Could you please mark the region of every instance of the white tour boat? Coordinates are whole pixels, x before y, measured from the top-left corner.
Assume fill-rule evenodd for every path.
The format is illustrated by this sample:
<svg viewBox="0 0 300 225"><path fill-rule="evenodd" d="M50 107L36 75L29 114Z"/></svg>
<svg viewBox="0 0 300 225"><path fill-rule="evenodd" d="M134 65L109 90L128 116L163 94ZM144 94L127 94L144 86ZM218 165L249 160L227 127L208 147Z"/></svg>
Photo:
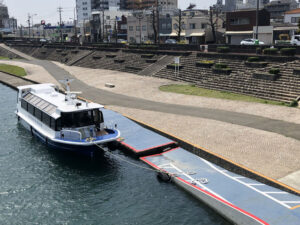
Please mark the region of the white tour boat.
<svg viewBox="0 0 300 225"><path fill-rule="evenodd" d="M70 92L69 80L63 82L67 85L67 90L66 94L60 93L54 84L37 84L18 87L18 96L17 109L16 113L20 122L31 132L31 134L37 137L48 146L54 148L58 149L78 152L92 156L98 145L102 145L106 143L114 141L119 138L120 132L115 127L109 128L105 127L103 115L101 110L104 106L94 103L90 103L77 99L76 92Z"/></svg>

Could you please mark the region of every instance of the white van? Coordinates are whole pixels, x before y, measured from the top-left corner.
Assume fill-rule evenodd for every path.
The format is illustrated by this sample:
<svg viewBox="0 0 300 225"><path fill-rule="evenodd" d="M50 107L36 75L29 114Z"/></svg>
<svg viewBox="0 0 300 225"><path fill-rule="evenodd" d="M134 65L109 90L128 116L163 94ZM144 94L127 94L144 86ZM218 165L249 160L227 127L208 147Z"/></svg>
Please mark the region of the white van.
<svg viewBox="0 0 300 225"><path fill-rule="evenodd" d="M293 35L290 42L292 44L290 45L300 46L300 35Z"/></svg>

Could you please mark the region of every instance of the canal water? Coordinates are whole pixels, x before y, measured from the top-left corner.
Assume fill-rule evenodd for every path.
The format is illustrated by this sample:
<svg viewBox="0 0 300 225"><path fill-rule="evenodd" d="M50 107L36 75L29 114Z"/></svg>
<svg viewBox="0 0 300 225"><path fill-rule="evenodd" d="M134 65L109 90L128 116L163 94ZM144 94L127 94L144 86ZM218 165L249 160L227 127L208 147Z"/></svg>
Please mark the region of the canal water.
<svg viewBox="0 0 300 225"><path fill-rule="evenodd" d="M173 184L160 182L153 171L137 168L121 160L106 153L103 157L99 157L93 160L47 149L43 144L31 137L30 133L17 123L17 119L14 113L16 102L16 92L0 83L0 133L0 224L84 224L123 225L148 225L201 224L205 225L230 224L209 208L195 199ZM120 150L114 150L113 154L140 165L146 166L141 162L124 155Z"/></svg>

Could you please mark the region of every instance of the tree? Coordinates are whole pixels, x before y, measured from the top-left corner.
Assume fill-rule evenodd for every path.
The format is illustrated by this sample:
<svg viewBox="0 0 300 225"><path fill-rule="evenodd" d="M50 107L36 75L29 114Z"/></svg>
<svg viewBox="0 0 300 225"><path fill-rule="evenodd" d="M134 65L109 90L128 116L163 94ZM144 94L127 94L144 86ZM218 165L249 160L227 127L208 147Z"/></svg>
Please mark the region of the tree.
<svg viewBox="0 0 300 225"><path fill-rule="evenodd" d="M151 15L152 19L152 25L154 33L154 43L157 44L157 23L156 19L157 17L155 12L157 11L153 8L152 11Z"/></svg>
<svg viewBox="0 0 300 225"><path fill-rule="evenodd" d="M300 34L300 19L299 17L298 23L297 27L298 26L297 34Z"/></svg>
<svg viewBox="0 0 300 225"><path fill-rule="evenodd" d="M181 33L183 28L184 22L182 17L182 13L181 9L179 9L178 14L178 18L175 19L176 23L174 25L174 29L176 30L177 34L177 40L180 41L181 39Z"/></svg>
<svg viewBox="0 0 300 225"><path fill-rule="evenodd" d="M209 14L209 24L211 28L211 30L213 37L213 43L217 42L216 41L216 33L215 29L217 24L216 25L217 21L218 20L214 20L213 13L213 9L214 8L210 7Z"/></svg>

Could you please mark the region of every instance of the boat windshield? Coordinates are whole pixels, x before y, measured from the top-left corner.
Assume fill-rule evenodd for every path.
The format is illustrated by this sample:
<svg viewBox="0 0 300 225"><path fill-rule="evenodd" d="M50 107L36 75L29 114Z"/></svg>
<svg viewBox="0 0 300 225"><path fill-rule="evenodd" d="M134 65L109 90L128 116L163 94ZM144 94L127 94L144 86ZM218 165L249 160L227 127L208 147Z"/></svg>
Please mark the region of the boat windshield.
<svg viewBox="0 0 300 225"><path fill-rule="evenodd" d="M93 109L95 110L82 111L78 112L66 113L62 113L61 116L61 127L64 128L68 128L83 127L93 125L99 126L100 123L103 122L103 117L102 112L101 112L97 109Z"/></svg>

